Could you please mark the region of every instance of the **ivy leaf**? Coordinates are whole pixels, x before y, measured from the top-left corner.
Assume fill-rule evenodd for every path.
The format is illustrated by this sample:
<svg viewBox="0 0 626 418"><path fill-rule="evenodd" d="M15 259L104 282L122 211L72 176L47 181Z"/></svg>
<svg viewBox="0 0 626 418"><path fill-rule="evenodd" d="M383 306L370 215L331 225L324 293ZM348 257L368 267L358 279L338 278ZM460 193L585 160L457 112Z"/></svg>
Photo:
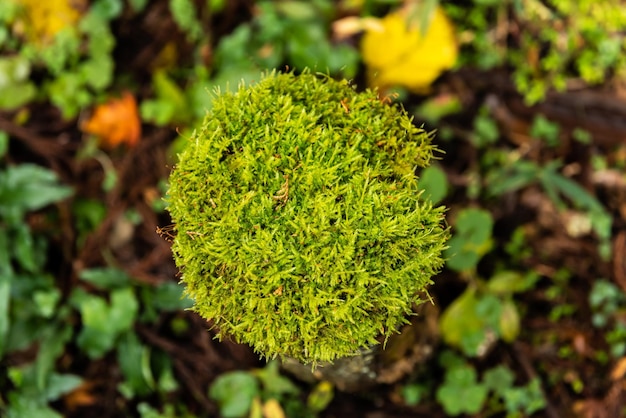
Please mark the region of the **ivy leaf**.
<svg viewBox="0 0 626 418"><path fill-rule="evenodd" d="M512 371L506 366L500 365L488 370L484 373L483 380L488 389L500 394L506 389L512 387L515 377Z"/></svg>
<svg viewBox="0 0 626 418"><path fill-rule="evenodd" d="M469 365L464 365L450 369L446 373L444 382L438 389L436 393L436 399L443 407L447 414L454 416L464 413L471 414L475 414L480 411L487 397L488 391L487 387L483 384L477 382L476 375L476 371Z"/></svg>

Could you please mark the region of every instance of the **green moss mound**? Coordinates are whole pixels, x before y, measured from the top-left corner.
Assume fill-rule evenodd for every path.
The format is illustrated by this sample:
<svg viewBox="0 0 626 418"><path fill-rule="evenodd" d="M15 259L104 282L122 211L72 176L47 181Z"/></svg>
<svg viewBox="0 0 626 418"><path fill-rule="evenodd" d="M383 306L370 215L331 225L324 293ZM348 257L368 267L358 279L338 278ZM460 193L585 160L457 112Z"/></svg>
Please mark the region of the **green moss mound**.
<svg viewBox="0 0 626 418"><path fill-rule="evenodd" d="M241 86L236 93L219 94L200 128L194 132L170 178L169 207L176 233L172 250L188 294L195 302L195 310L205 318L213 320L220 337L228 336L248 344L265 357L289 356L305 362L331 361L336 358L351 355L395 332L412 312L412 307L443 263L441 255L449 232L444 224L444 210L420 199L416 168L426 166L434 153L430 135L415 126L402 108L383 103L375 92L358 93L348 83L305 72L301 75L270 73L253 86Z"/></svg>

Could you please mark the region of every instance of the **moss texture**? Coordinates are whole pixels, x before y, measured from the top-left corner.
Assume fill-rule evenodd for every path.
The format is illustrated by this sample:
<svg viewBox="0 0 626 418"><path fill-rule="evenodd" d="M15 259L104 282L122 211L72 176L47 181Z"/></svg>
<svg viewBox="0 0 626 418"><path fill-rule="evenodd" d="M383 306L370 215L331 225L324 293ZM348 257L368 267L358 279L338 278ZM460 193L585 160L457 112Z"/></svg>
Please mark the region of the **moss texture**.
<svg viewBox="0 0 626 418"><path fill-rule="evenodd" d="M172 250L188 294L195 302L195 311L214 322L220 337L226 336L250 345L265 357L290 356L306 363L324 361L355 354L359 348L372 345L394 333L407 318L443 262L441 254L448 236L443 210L420 198L416 170L427 165L434 154L430 135L414 125L402 107L384 103L374 91L359 93L347 82L306 72L300 75L271 73L252 86L240 86L237 92L218 94L202 125L192 135L171 175L168 202L176 233Z"/></svg>

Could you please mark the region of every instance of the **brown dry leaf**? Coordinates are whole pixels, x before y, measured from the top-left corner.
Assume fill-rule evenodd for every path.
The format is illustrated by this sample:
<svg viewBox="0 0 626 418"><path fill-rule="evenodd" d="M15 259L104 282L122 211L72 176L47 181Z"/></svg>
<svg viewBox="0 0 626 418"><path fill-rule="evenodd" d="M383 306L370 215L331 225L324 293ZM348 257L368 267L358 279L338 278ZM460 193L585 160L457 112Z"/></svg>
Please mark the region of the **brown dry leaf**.
<svg viewBox="0 0 626 418"><path fill-rule="evenodd" d="M342 40L358 34L364 30L371 30L381 32L385 29L379 19L371 17L363 17L349 16L347 17L341 18L333 22L332 27L333 37L337 40Z"/></svg>
<svg viewBox="0 0 626 418"><path fill-rule="evenodd" d="M619 380L624 378L626 374L626 357L622 357L617 363L613 369L611 373L611 377L613 381Z"/></svg>
<svg viewBox="0 0 626 418"><path fill-rule="evenodd" d="M93 405L97 400L95 396L91 393L96 385L93 381L86 381L75 389L63 397L64 402L68 410L72 411L80 407Z"/></svg>
<svg viewBox="0 0 626 418"><path fill-rule="evenodd" d="M141 135L141 128L139 115L136 100L132 94L125 92L120 99L112 99L105 103L96 107L92 115L88 120L81 124L81 130L87 133L92 134L100 138L101 144L104 148L113 148L121 144L132 146L136 145Z"/></svg>
<svg viewBox="0 0 626 418"><path fill-rule="evenodd" d="M594 399L588 399L575 402L573 406L573 411L577 418L609 418L606 409L603 405L602 401Z"/></svg>

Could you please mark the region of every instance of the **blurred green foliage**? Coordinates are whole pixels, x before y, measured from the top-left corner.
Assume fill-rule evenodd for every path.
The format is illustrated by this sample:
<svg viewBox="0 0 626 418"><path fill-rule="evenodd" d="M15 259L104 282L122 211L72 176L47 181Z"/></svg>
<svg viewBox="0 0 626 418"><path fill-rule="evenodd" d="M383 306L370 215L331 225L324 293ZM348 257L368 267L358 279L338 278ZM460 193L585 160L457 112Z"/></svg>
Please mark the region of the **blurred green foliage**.
<svg viewBox="0 0 626 418"><path fill-rule="evenodd" d="M280 410L285 415L275 415L290 417L315 418L318 412L322 412L333 398L333 390L332 385L324 381L320 382L310 393L304 403L300 395L302 390L286 377L280 374L278 361L272 359L264 368L247 371L233 371L222 374L212 383L209 389L210 398L216 400L219 406L220 416L226 418L261 417L259 408L272 402L279 402Z"/></svg>
<svg viewBox="0 0 626 418"><path fill-rule="evenodd" d="M56 33L50 43L36 44L18 36L11 36L23 12L21 4L13 1L5 1L0 4L0 35L0 51L4 56L0 61L0 109L15 109L34 100L49 100L60 109L64 117L69 118L75 117L79 111L89 105L110 86L113 80L114 66L112 54L115 42L109 26L110 21L119 15L122 5L121 0L96 0L76 26L68 26ZM37 77L37 82L32 75L36 71L44 70L43 77Z"/></svg>
<svg viewBox="0 0 626 418"><path fill-rule="evenodd" d="M447 260L447 267L459 272L475 270L479 261L492 247L492 241L491 237L493 226L493 219L490 213L486 210L473 208L461 209L455 220L455 231L453 236L450 240L444 254Z"/></svg>
<svg viewBox="0 0 626 418"><path fill-rule="evenodd" d="M477 414L484 410L488 417L502 414L508 418L519 418L529 416L545 407L545 400L543 396L539 379L533 379L525 385L519 386L514 385L515 378L513 372L504 365L496 366L485 371L480 379L474 367L462 358L450 351L443 351L439 357L439 362L445 370L444 382L436 391L436 398L449 416L456 416L462 414Z"/></svg>
<svg viewBox="0 0 626 418"><path fill-rule="evenodd" d="M588 229L593 231L598 241L598 252L605 259L609 259L611 252L611 239L612 217L605 207L591 194L577 182L563 175L559 170L563 164L559 161L552 161L541 166L531 160L517 160L512 164L493 167L487 175L487 191L493 195L499 195L517 190L537 183L541 185L546 195L559 211L564 211L570 207L580 212L579 221L589 226L580 225L581 233ZM546 133L545 126L541 128L534 127L537 134L551 136L555 134L552 127ZM537 133L538 128L545 131ZM572 230L573 234L579 233Z"/></svg>
<svg viewBox="0 0 626 418"><path fill-rule="evenodd" d="M65 344L71 339L71 327L65 322L69 310L59 305L60 291L54 285L54 279L46 270L48 240L44 237L33 233L27 221L28 213L38 210L66 198L72 194L72 190L60 184L54 172L32 164L10 165L0 164L0 359L11 352L24 349L36 342L44 346L35 361L29 364L9 368L7 372L14 389L0 395L0 415L11 417L59 416L47 406L49 402L57 399L63 394L77 387L82 382L78 376L55 372L55 360L63 353Z"/></svg>
<svg viewBox="0 0 626 418"><path fill-rule="evenodd" d="M138 318L140 304L163 311L183 309L190 306L188 300L182 299L181 289L174 284L165 284L155 287L138 286L122 271L109 268L82 271L80 279L109 294L107 298L87 292L80 286L73 289L67 302L62 302L60 291L55 282L56 278L47 272L47 248L50 237L32 233L26 217L34 211L43 210L71 195L73 190L60 184L54 173L40 166L30 164L4 165L0 170L0 358L37 344L36 356L33 362L8 368L8 378L14 388L0 395L0 414L9 417L60 417L48 404L83 383L80 377L70 373L57 371L57 360L65 351L66 345L74 341L85 356L99 358L114 349L118 350L120 366L125 377L124 392L128 394L144 394L154 391L170 391L176 387L169 358L160 353L150 354L153 350L139 342L133 331L133 326ZM71 324L79 317L83 326L77 331ZM54 211L46 209L47 217L54 216Z"/></svg>
<svg viewBox="0 0 626 418"><path fill-rule="evenodd" d="M623 318L623 314L626 310L626 297L621 289L609 281L604 279L600 279L595 281L589 295L589 303L592 310L592 322L595 327L606 330L606 341L609 346L609 352L611 357L616 358L622 358L626 352L626 323Z"/></svg>
<svg viewBox="0 0 626 418"><path fill-rule="evenodd" d="M483 69L506 65L512 66L512 76L517 88L530 105L542 100L550 90L564 91L568 84L580 79L589 84L599 84L611 76L622 77L626 71L626 44L622 35L626 27L626 12L621 3L611 0L588 0L574 1L552 0L508 0L502 1L474 0L471 4L441 1L442 5L457 24L461 40L465 47L462 51L461 66L471 65ZM509 24L516 22L516 30Z"/></svg>

